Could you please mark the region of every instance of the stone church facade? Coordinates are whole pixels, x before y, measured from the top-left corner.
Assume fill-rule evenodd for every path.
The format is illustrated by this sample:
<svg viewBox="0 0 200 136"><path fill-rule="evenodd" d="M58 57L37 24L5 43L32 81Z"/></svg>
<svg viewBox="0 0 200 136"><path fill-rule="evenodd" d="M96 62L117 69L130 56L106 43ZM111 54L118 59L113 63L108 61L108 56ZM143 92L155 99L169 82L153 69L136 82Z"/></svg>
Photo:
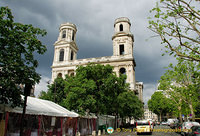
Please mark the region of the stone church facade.
<svg viewBox="0 0 200 136"><path fill-rule="evenodd" d="M133 47L134 39L133 35L130 31L131 24L128 18L124 17L123 17L116 19L114 25L114 33L112 37L113 45L113 54L112 56L108 56L95 58L77 59L78 46L76 44L76 34L77 30L76 25L70 23L66 23L62 24L61 25L59 29L59 35L57 40L54 45L54 58L52 68L52 81L58 76L64 77L67 74L72 76L75 75L75 71L77 66L82 65L86 65L90 63L92 63L106 65L108 64L114 67L114 73L115 71L118 77L121 74L126 74L127 76L126 82L130 84L130 90L134 91L134 93L138 96L141 101L143 101L143 83L141 82L136 82L135 77L135 67L136 65L135 60L133 56Z"/></svg>

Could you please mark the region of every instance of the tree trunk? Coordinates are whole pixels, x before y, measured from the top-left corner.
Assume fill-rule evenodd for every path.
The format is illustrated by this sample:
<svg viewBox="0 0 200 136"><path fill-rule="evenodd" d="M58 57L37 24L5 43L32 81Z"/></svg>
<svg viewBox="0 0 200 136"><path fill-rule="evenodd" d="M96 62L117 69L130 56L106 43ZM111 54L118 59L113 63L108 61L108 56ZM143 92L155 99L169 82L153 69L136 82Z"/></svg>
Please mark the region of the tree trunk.
<svg viewBox="0 0 200 136"><path fill-rule="evenodd" d="M190 110L192 115L192 121L195 121L195 114L193 108L192 103L189 103Z"/></svg>
<svg viewBox="0 0 200 136"><path fill-rule="evenodd" d="M183 123L182 116L181 107L181 103L182 99L180 99L179 102L178 110L179 112L179 118L181 125Z"/></svg>
<svg viewBox="0 0 200 136"><path fill-rule="evenodd" d="M117 127L115 128L118 128L118 113L117 116Z"/></svg>
<svg viewBox="0 0 200 136"><path fill-rule="evenodd" d="M179 114L179 118L181 125L183 123L181 110L181 106L178 106Z"/></svg>
<svg viewBox="0 0 200 136"><path fill-rule="evenodd" d="M20 124L20 136L23 136L24 124L24 119L26 111L27 98L30 94L30 93L32 86L30 83L28 83L25 85L24 92L24 96L25 94L24 99L24 103L22 117L20 121L21 121Z"/></svg>
<svg viewBox="0 0 200 136"><path fill-rule="evenodd" d="M162 121L161 118L162 114L161 116L161 112L159 115L160 115L160 123Z"/></svg>
<svg viewBox="0 0 200 136"><path fill-rule="evenodd" d="M115 129L114 127L115 131L117 127L117 122L116 124L117 120L116 118L117 118L115 114Z"/></svg>

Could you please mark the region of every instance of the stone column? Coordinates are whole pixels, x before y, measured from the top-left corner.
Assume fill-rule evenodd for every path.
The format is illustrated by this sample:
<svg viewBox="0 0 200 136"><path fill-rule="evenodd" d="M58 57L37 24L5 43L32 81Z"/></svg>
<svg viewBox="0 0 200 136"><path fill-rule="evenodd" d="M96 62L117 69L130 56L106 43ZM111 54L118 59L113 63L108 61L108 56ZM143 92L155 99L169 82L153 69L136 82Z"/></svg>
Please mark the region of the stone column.
<svg viewBox="0 0 200 136"><path fill-rule="evenodd" d="M135 73L133 67L133 65L128 66L130 67L130 74L129 72L130 76L130 83L131 89L135 89Z"/></svg>

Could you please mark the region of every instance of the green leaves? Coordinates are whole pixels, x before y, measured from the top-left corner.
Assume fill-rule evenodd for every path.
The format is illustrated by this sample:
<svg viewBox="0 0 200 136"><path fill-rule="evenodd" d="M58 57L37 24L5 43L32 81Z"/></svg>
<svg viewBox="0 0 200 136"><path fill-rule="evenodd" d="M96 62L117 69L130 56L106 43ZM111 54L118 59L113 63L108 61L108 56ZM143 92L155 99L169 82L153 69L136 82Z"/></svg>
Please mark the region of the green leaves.
<svg viewBox="0 0 200 136"><path fill-rule="evenodd" d="M154 18L149 18L149 26L148 28L160 36L161 40L161 45L162 43L170 55L174 54L174 57L179 57L188 60L200 62L200 50L199 52L200 45L200 41L199 37L200 33L199 26L200 28L199 20L200 22L200 14L198 8L200 5L200 3L196 1L191 2L184 0L160 0L159 4L157 1L155 8L149 11L153 14ZM193 5L197 6L195 7L191 6ZM188 43L190 44L185 44Z"/></svg>
<svg viewBox="0 0 200 136"><path fill-rule="evenodd" d="M73 77L66 75L65 79L60 78L60 79L57 78L52 85L50 85L47 93L42 92L40 98L50 100L55 102L65 107L70 110L73 110L77 112L82 115L86 115L85 114L86 109L89 109L91 113L102 114L106 114L113 115L111 114L119 115L122 117L133 117L138 118L142 116L143 114L142 108L143 106L142 102L135 95L133 91L129 91L129 84L125 83L126 76L121 74L118 78L113 71L113 66L108 65L90 64L84 67L80 65L76 70L76 75ZM55 95L51 92L55 92L55 86L57 87ZM53 95L55 97L50 97Z"/></svg>
<svg viewBox="0 0 200 136"><path fill-rule="evenodd" d="M178 64L174 66L175 65L170 64L167 71L166 72L163 76L161 76L159 83L159 89L164 90L165 93L169 96L171 100L175 102L176 107L180 106L180 108L181 110L174 109L174 112L189 114L188 109L190 109L190 113L194 115L196 115L192 112L194 112L197 105L198 102L199 104L198 96L199 98L199 93L197 90L199 89L200 79L199 81L200 75L200 71L199 73L200 67L198 67L198 63L193 62L184 60L182 59L178 59Z"/></svg>
<svg viewBox="0 0 200 136"><path fill-rule="evenodd" d="M118 97L117 98L119 105L119 109L120 117L131 117L135 119L140 119L138 118L143 117L143 113L144 113L143 109L143 105L141 101L139 100L137 96L135 96L133 92L129 91L127 92L120 93Z"/></svg>
<svg viewBox="0 0 200 136"><path fill-rule="evenodd" d="M0 87L1 85L0 92L0 102L3 104L10 104L14 106L17 106L21 104L21 100L20 102L22 91L18 87L18 85L24 85L30 80L32 81L32 85L39 82L40 76L36 71L36 67L38 66L38 61L34 57L33 53L36 52L39 54L43 54L46 50L46 46L42 44L40 40L38 40L37 36L44 36L47 32L38 28L35 28L31 25L26 25L19 23L14 23L13 18L11 11L8 7L1 7L0 10L0 63L0 67L2 67L2 71L0 71Z"/></svg>
<svg viewBox="0 0 200 136"><path fill-rule="evenodd" d="M170 105L170 100L162 93L164 92L158 91L160 92L155 92L151 97L151 98L148 102L148 106L149 110L150 110L154 113L160 115L162 115L164 113L169 113L171 108L172 108L171 103Z"/></svg>

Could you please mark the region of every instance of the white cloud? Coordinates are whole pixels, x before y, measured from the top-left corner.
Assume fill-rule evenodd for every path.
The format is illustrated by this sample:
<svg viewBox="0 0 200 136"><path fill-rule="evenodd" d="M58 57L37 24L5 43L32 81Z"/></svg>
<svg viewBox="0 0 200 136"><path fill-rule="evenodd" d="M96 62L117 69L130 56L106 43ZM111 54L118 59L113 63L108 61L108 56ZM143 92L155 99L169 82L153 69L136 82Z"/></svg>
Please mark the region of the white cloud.
<svg viewBox="0 0 200 136"><path fill-rule="evenodd" d="M143 100L145 104L146 105L149 99L151 99L152 94L157 90L157 84L144 84L143 98Z"/></svg>
<svg viewBox="0 0 200 136"><path fill-rule="evenodd" d="M43 76L42 77L39 84L36 84L35 89L35 90L34 94L37 98L38 96L39 95L41 91L47 91L48 88L47 87L48 83L47 82L51 80L49 77Z"/></svg>

